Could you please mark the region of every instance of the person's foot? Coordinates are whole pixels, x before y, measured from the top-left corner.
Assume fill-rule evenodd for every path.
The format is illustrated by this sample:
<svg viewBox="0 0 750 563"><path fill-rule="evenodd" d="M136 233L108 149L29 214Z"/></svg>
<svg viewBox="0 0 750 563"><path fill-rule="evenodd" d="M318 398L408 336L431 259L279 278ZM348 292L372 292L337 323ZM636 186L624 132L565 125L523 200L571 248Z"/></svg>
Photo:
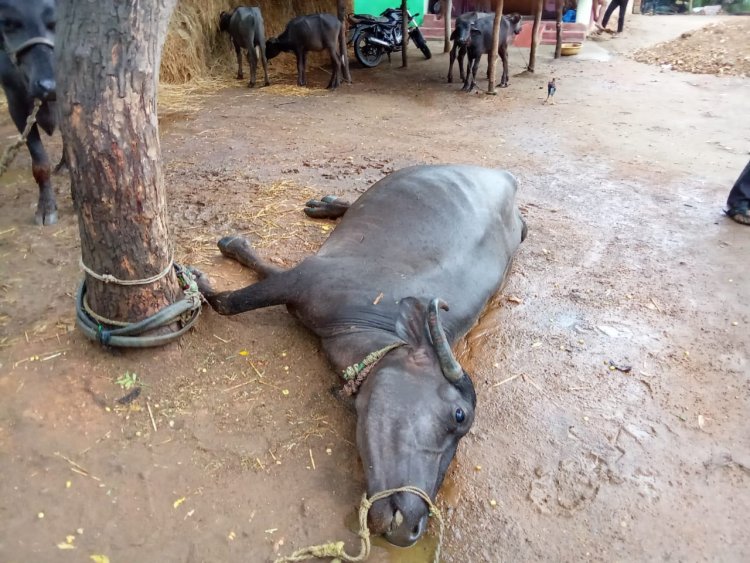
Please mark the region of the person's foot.
<svg viewBox="0 0 750 563"><path fill-rule="evenodd" d="M731 209L726 212L727 216L736 222L745 225L750 225L750 211L746 210Z"/></svg>

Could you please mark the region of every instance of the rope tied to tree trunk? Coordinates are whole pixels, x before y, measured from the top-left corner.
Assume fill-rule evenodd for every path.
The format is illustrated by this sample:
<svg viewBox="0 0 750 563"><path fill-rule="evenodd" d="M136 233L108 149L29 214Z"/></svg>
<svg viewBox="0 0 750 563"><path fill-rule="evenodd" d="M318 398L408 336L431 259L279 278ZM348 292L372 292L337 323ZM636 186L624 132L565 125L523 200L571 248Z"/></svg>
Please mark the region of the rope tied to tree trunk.
<svg viewBox="0 0 750 563"><path fill-rule="evenodd" d="M314 558L333 558L334 562L358 563L369 558L371 547L370 533L367 524L367 518L369 511L374 503L397 493L406 492L419 496L428 506L430 510L429 515L437 520L439 525L438 541L432 563L439 563L441 546L444 532L444 521L441 513L427 494L422 489L412 486L405 486L398 488L390 489L379 492L369 498L364 494L360 503L359 512L359 529L358 534L361 544L360 552L356 555L350 555L346 553L343 541L326 543L307 547L296 551L290 556L277 558L274 563L294 563Z"/></svg>
<svg viewBox="0 0 750 563"><path fill-rule="evenodd" d="M34 101L34 106L31 112L27 118L25 126L18 139L6 148L0 160L0 177L3 176L17 155L21 147L25 144L33 126L35 125L37 114L43 102L37 98Z"/></svg>
<svg viewBox="0 0 750 563"><path fill-rule="evenodd" d="M133 348L140 348L160 346L178 339L194 325L200 315L203 299L200 293L193 273L178 264L172 264L169 269L174 268L183 292L183 298L159 311L153 315L135 323L125 323L108 319L93 312L87 303L85 278L80 285L76 297L77 324L86 337L105 346ZM180 322L182 326L178 331L148 336L142 336L146 333L169 326L176 322Z"/></svg>
<svg viewBox="0 0 750 563"><path fill-rule="evenodd" d="M154 283L160 280L169 274L175 265L173 257L170 259L168 264L164 270L157 274L148 278L132 280L122 280L110 274L100 274L94 271L83 262L83 257L81 257L79 261L80 268L88 275L106 284L112 283L118 285L127 286L146 285Z"/></svg>

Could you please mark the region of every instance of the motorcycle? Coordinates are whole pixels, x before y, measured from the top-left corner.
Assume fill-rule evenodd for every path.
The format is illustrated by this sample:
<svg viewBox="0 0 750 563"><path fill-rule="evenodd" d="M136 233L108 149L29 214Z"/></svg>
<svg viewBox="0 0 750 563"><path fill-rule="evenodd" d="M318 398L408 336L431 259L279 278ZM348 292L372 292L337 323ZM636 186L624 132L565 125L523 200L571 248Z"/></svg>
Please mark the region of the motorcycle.
<svg viewBox="0 0 750 563"><path fill-rule="evenodd" d="M364 66L370 68L376 67L381 61L384 54L388 55L389 61L392 52L400 51L403 47L403 38L402 27L403 17L400 9L388 8L378 17L365 14L349 14L348 19L350 26L347 43L353 45L355 55L358 61ZM431 59L431 52L421 31L415 21L418 13L413 15L407 10L409 25L408 36L422 52L426 59Z"/></svg>

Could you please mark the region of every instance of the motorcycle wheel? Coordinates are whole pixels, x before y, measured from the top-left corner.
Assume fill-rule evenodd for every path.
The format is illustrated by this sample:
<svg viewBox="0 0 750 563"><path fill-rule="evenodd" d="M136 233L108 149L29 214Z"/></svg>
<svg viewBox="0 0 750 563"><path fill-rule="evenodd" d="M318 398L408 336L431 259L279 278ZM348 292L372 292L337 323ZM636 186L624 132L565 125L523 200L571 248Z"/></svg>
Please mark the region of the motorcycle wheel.
<svg viewBox="0 0 750 563"><path fill-rule="evenodd" d="M421 51L426 59L428 60L432 57L431 52L421 31L419 28L415 28L410 35L415 44Z"/></svg>
<svg viewBox="0 0 750 563"><path fill-rule="evenodd" d="M371 33L363 32L354 39L354 50L356 58L364 67L371 68L378 66L382 59L384 52L381 46L370 44L367 40Z"/></svg>

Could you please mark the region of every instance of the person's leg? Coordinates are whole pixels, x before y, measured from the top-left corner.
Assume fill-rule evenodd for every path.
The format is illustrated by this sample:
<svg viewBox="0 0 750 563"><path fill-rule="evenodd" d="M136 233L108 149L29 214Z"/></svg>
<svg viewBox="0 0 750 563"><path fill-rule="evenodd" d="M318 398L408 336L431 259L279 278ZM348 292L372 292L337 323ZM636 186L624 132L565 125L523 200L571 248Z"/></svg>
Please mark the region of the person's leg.
<svg viewBox="0 0 750 563"><path fill-rule="evenodd" d="M612 0L608 6L604 14L601 24L603 28L606 28L609 20L611 16L614 11L619 5L617 0Z"/></svg>
<svg viewBox="0 0 750 563"><path fill-rule="evenodd" d="M728 209L725 213L736 221L745 224L750 224L750 162L748 162L737 180L731 190L727 200Z"/></svg>
<svg viewBox="0 0 750 563"><path fill-rule="evenodd" d="M628 0L619 0L619 6L618 23L617 32L622 33L624 26L626 12L627 10Z"/></svg>

